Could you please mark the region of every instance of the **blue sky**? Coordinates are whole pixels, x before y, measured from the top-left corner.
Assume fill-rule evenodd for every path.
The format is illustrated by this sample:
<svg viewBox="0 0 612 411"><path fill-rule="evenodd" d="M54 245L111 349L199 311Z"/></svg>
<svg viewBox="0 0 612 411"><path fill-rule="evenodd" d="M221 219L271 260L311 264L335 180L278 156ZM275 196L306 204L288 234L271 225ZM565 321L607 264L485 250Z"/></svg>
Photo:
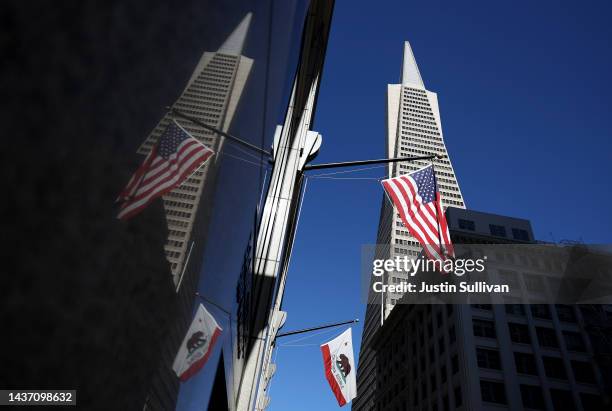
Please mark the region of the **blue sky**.
<svg viewBox="0 0 612 411"><path fill-rule="evenodd" d="M612 79L612 48L611 5L604 1L426 2L389 1L379 2L338 0L336 6L314 128L323 135L324 143L315 163L384 157L386 84L399 82L403 40L410 40L427 89L438 93L444 136L468 208L529 219L539 240L575 239L591 243L612 243L611 189L612 165ZM360 246L375 242L382 191L377 181L310 179L306 193L287 282L284 309L289 312L284 331L364 316L364 306L360 300ZM284 346L298 337L279 338L276 359L278 370L272 382L270 411L334 410L338 407L324 377L319 344L341 332L343 328ZM345 176L382 177L381 168ZM355 352L359 351L361 325L354 328Z"/></svg>

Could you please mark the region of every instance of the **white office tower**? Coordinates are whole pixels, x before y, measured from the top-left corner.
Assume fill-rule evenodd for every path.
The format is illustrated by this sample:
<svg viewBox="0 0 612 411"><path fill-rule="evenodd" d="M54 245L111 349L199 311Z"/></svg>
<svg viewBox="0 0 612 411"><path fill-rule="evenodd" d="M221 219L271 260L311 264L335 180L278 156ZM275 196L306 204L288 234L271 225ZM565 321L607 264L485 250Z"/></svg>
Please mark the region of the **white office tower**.
<svg viewBox="0 0 612 411"><path fill-rule="evenodd" d="M387 153L389 157L421 156L431 154L443 155L445 158L433 160L439 188L444 209L449 206L465 208L463 199L444 141L437 97L436 93L426 90L409 42L405 42L401 78L401 84L388 84L387 99ZM415 257L423 250L417 240L409 234L397 213L393 213L393 206L388 200L384 199L379 231L379 244L391 244L391 257L408 255L410 257ZM430 164L430 160L424 161L389 163L388 176L393 177L412 172ZM386 299L385 315L386 317L401 295L388 294ZM401 281L401 277L397 274L390 277L387 282L392 283Z"/></svg>
<svg viewBox="0 0 612 411"><path fill-rule="evenodd" d="M444 141L438 103L437 94L426 89L410 45L405 41L400 84L388 84L387 89L387 142L386 147L387 157L408 157L435 154L443 155L445 158L433 160L443 207L453 206L459 208L466 208ZM367 307L359 359L358 384L359 397L353 402L353 410L373 410L373 393L375 380L375 357L370 348L371 338L382 322L389 314L402 295L394 293L378 294L370 293L369 303ZM418 241L409 233L389 200L383 194L377 240L377 244L389 244L389 250L376 258L393 258L397 256L417 257L423 249ZM412 172L430 164L431 160L410 162L388 163L388 178ZM406 273L394 273L385 278L386 283L393 284L401 282Z"/></svg>
<svg viewBox="0 0 612 411"><path fill-rule="evenodd" d="M245 17L216 52L204 52L183 92L173 106L182 112L222 131L228 130L253 64L253 60L242 55L251 20L251 12ZM219 155L215 154L206 164L179 187L163 197L169 233L165 249L167 258L171 264L175 285L180 285L183 268L195 237L193 232L194 224L199 208L206 214L210 208L208 202L212 195L202 195L212 190L214 182ZM187 120L177 118L178 122L192 135L217 153L221 151L224 138ZM165 115L137 152L146 156L157 141L162 132L172 119L172 115ZM198 223L198 230L205 230L207 217L203 216L202 224Z"/></svg>

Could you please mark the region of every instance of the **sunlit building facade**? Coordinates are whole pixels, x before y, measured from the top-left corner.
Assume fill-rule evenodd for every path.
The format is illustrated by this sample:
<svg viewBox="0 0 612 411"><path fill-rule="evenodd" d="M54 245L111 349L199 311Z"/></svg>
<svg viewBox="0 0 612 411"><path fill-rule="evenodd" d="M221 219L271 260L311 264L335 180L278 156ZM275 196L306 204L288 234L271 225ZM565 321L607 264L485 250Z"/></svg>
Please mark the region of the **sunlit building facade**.
<svg viewBox="0 0 612 411"><path fill-rule="evenodd" d="M433 160L443 208L450 206L464 208L465 204L457 180L444 140L437 94L426 89L410 44L405 41L400 84L388 84L387 89L387 131L386 150L388 158L399 157L420 156L434 154L444 156ZM358 397L353 404L354 410L370 410L373 405L373 389L376 359L370 348L370 342L373 335L403 295L394 293L386 293L382 297L371 295L367 308L359 360L358 381ZM397 256L417 257L422 250L418 242L408 231L388 199L383 196L376 244L390 245L385 254L376 258L393 258ZM432 163L428 160L422 161L389 163L387 172L389 178L415 171ZM385 281L390 284L401 282L403 273L392 273Z"/></svg>

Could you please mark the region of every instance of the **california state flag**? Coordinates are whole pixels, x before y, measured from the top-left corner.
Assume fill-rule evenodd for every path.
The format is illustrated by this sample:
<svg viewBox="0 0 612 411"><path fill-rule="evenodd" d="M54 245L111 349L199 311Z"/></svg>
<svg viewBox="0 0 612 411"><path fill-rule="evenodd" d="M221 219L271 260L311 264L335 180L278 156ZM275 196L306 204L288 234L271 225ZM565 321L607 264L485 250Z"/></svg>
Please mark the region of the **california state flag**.
<svg viewBox="0 0 612 411"><path fill-rule="evenodd" d="M321 346L324 363L326 377L335 396L338 402L339 406L343 406L357 396L354 357L353 352L351 327L339 336Z"/></svg>
<svg viewBox="0 0 612 411"><path fill-rule="evenodd" d="M173 369L181 381L185 381L196 373L204 366L210 355L217 339L223 330L201 303L198 308L194 319L180 347L173 364Z"/></svg>

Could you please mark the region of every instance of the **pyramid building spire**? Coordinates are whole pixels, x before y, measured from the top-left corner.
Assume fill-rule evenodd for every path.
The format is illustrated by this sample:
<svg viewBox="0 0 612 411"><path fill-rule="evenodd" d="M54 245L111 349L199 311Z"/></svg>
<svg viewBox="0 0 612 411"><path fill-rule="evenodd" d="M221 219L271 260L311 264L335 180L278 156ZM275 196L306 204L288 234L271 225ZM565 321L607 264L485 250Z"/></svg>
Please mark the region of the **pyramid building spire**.
<svg viewBox="0 0 612 411"><path fill-rule="evenodd" d="M404 45L402 71L401 84L406 85L414 86L425 89L425 87L422 79L411 47L409 42L405 40Z"/></svg>

